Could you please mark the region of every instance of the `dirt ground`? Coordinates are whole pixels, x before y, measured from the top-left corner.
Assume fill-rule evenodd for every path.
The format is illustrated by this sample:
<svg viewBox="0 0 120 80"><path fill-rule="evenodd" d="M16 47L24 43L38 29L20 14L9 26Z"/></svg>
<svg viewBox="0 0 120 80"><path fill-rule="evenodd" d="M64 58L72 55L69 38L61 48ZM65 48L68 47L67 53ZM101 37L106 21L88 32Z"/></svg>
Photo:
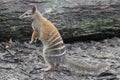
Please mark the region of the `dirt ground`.
<svg viewBox="0 0 120 80"><path fill-rule="evenodd" d="M68 44L66 44L67 53L71 58L69 59L77 59L78 62L85 62L91 65L96 65L100 63L104 63L108 64L109 68L103 72L99 72L99 74L93 73L95 74L87 74L77 73L73 71L70 71L68 68L61 66L54 70L49 72L46 72L40 71L41 68L46 66L42 56L42 47L41 43L29 44L27 42L21 43L17 41L15 41L16 46L12 47L14 48L8 49L7 50L3 47L5 47L5 43L3 42L0 43L0 80L120 80L120 38L114 38L110 39L107 39L100 41L79 42Z"/></svg>

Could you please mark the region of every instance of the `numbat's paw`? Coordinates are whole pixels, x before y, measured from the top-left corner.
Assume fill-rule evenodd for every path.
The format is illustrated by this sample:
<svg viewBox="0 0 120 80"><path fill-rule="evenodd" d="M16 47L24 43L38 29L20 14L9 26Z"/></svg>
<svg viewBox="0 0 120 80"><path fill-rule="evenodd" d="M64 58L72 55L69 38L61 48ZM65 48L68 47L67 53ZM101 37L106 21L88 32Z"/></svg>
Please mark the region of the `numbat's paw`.
<svg viewBox="0 0 120 80"><path fill-rule="evenodd" d="M41 71L45 71L46 72L52 70L52 67L48 66L50 67L40 69Z"/></svg>

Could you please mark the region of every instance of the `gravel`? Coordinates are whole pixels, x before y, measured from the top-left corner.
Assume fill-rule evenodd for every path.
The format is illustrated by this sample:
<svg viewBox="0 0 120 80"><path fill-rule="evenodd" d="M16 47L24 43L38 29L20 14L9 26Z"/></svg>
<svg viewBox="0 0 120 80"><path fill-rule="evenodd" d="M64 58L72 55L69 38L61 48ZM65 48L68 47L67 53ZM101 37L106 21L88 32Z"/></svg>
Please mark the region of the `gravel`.
<svg viewBox="0 0 120 80"><path fill-rule="evenodd" d="M42 45L40 42L32 44L28 44L27 42L21 43L17 41L15 41L16 46L10 49L5 49L5 43L3 42L0 43L0 80L120 80L120 38L118 38L114 37L116 38L101 40L103 41L95 41L83 42L79 42L67 44L65 44L66 46L67 52L69 57L72 57L69 59L76 59L78 63L79 62L84 62L91 65L96 65L100 63L104 63L108 64L109 68L106 70L96 75L97 74L89 74L77 73L73 71L72 71L64 66L61 66L51 71L47 72L40 71L40 70L42 67L46 67L46 65L42 56Z"/></svg>

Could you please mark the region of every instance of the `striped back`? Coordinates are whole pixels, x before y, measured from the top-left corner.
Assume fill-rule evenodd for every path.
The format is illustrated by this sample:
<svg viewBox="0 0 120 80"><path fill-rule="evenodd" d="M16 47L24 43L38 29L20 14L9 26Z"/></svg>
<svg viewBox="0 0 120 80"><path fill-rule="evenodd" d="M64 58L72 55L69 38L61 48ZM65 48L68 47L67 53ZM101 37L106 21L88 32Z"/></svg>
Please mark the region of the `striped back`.
<svg viewBox="0 0 120 80"><path fill-rule="evenodd" d="M65 46L63 40L59 32L58 32L58 30L56 29L49 34L49 37L47 41L49 44L48 44L48 48L46 49L46 52L48 52L51 56L53 55L53 56L59 56L65 54L65 51L67 51L65 50ZM51 55L51 54L53 54Z"/></svg>

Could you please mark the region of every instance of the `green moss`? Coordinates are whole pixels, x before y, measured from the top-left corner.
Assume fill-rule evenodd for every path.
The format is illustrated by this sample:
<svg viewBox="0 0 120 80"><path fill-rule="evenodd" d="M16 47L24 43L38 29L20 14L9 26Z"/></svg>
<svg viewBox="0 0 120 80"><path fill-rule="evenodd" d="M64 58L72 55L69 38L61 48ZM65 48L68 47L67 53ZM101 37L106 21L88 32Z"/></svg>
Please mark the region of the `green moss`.
<svg viewBox="0 0 120 80"><path fill-rule="evenodd" d="M95 31L100 31L105 28L110 28L115 25L113 24L115 23L113 19L107 18L97 18L95 19L83 19L82 21L75 25L73 26L77 26L76 27L81 29L86 32L86 31L90 30Z"/></svg>
<svg viewBox="0 0 120 80"><path fill-rule="evenodd" d="M74 27L72 28L67 28L67 27L63 29L62 29L61 33L63 37L69 37L73 36L88 35L90 34L102 32L103 30L110 29L114 27L115 21L113 19L109 18L93 18L95 19L87 18L89 19L84 19L80 21L82 22L79 22L71 27Z"/></svg>

